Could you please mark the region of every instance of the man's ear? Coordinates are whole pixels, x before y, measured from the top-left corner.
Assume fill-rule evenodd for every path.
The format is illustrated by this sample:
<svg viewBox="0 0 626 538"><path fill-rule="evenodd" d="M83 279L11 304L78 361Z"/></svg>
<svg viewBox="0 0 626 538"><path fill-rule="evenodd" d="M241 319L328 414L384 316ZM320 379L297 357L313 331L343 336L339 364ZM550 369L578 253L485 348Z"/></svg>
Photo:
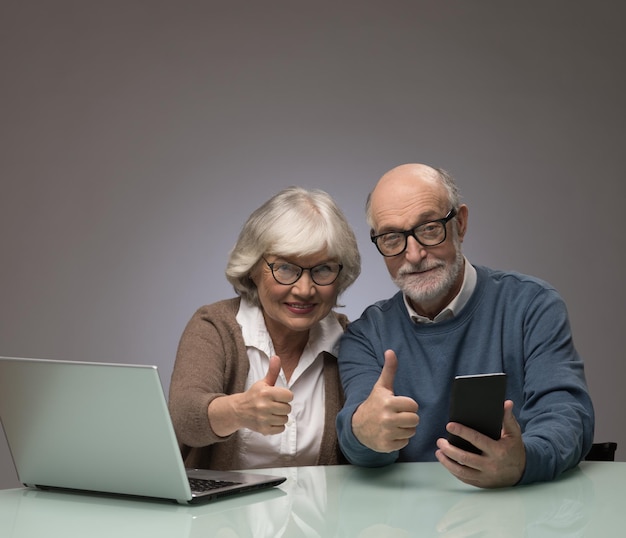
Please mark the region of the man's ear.
<svg viewBox="0 0 626 538"><path fill-rule="evenodd" d="M464 237L467 230L468 218L468 205L462 204L458 207L456 219L457 223L457 231L459 240L462 241Z"/></svg>

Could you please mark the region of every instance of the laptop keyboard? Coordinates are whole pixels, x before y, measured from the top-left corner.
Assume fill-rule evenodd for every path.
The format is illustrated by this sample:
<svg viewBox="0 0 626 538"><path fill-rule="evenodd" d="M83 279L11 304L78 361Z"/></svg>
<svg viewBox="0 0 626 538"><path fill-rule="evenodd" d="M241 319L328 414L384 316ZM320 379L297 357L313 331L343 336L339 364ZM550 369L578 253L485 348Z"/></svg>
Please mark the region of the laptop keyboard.
<svg viewBox="0 0 626 538"><path fill-rule="evenodd" d="M215 480L207 479L189 478L189 481L192 491L201 493L220 488L228 486L240 484L238 483L240 482Z"/></svg>

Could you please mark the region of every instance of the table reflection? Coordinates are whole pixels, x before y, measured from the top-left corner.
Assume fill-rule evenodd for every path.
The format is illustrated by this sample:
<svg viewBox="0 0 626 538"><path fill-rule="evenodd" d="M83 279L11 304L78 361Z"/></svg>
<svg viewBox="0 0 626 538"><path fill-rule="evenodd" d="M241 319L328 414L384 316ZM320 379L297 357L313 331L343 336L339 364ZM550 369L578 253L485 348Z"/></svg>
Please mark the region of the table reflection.
<svg viewBox="0 0 626 538"><path fill-rule="evenodd" d="M509 538L532 536L584 536L594 495L593 482L579 469L574 469L555 482L494 490L483 490L462 484L449 475L444 475L438 464L422 466L418 469L405 469L400 465L368 470L352 468L345 478L338 510L340 523L337 536L367 538L371 536L401 538L407 536L435 536L451 538L474 536ZM368 488L369 483L377 483L375 492Z"/></svg>
<svg viewBox="0 0 626 538"><path fill-rule="evenodd" d="M594 483L582 469L574 469L555 482L497 490L480 490L460 483L436 463L428 464L398 464L379 469L364 469L351 466L329 467L307 467L273 470L287 477L287 481L278 488L246 494L201 506L187 507L158 502L31 490L0 490L0 536L7 538L63 537L68 538L132 537L169 538L203 537L228 538L291 538L295 537L400 538L412 536L466 537L585 536L594 500Z"/></svg>

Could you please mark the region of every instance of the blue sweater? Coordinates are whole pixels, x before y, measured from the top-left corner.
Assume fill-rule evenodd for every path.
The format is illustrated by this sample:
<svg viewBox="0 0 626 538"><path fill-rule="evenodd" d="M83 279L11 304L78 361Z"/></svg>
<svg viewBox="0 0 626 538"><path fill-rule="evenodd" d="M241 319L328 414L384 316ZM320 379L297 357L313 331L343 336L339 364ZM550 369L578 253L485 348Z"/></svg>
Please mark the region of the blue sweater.
<svg viewBox="0 0 626 538"><path fill-rule="evenodd" d="M514 413L522 429L527 461L521 483L549 480L577 464L589 449L593 440L594 414L585 379L583 363L574 347L565 304L553 287L538 279L520 274L477 267L477 285L469 301L455 318L434 324L415 324L408 315L401 293L368 307L359 319L350 324L340 343L339 369L347 401L336 419L340 446L349 462L364 466L382 466L397 461L435 461L436 439L446 436L451 383L454 376L502 371L508 374L506 398L514 401ZM356 409L366 398L380 375L386 349L393 349L399 359L394 388L395 394L412 397L419 405L420 422L415 435L404 449L390 453L379 453L367 448L358 441L352 432L351 419Z"/></svg>

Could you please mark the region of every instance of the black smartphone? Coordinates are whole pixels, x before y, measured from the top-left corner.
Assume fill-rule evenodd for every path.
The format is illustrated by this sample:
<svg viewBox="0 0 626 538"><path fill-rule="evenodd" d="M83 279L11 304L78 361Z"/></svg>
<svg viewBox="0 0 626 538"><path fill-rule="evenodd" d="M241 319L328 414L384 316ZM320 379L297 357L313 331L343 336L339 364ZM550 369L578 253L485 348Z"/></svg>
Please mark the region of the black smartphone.
<svg viewBox="0 0 626 538"><path fill-rule="evenodd" d="M458 422L496 440L500 438L504 411L503 407L506 387L506 373L498 373L458 376L453 380L450 404L450 422ZM482 452L469 442L455 435L448 434L448 439L450 443L464 450L479 454Z"/></svg>

